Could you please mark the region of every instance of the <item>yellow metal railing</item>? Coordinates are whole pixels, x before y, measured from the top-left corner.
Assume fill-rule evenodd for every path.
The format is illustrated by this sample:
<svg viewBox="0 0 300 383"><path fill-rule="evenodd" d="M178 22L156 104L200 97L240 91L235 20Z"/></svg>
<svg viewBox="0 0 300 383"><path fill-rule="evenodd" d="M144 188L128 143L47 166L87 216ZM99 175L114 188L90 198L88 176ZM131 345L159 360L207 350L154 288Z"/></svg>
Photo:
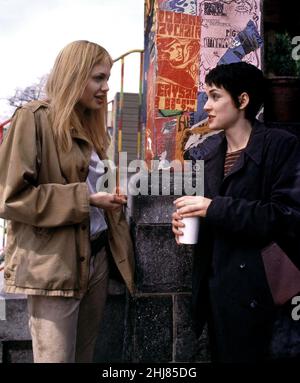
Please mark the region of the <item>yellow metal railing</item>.
<svg viewBox="0 0 300 383"><path fill-rule="evenodd" d="M137 49L131 50L123 54L114 60L114 62L121 61L121 75L120 94L120 98L118 106L119 118L118 123L118 127L117 144L118 152L122 152L122 135L123 119L124 97L124 82L125 78L124 74L125 64L125 57L134 53L140 53L140 61L139 92L139 103L138 116L137 139L137 159L141 159L141 126L142 122L141 118L142 108L142 95L143 73L144 50Z"/></svg>
<svg viewBox="0 0 300 383"><path fill-rule="evenodd" d="M134 53L140 53L140 60L139 83L139 96L138 115L137 138L137 159L141 159L141 150L142 118L142 94L143 74L144 50L136 49L127 52L123 54L114 60L114 63L121 61L121 74L120 95L119 102L116 107L118 111L117 141L117 154L116 158L117 162L116 167L117 174L116 175L117 186L117 190L119 190L119 164L120 152L122 152L123 140L122 134L123 126L124 95L124 85L125 77L124 73L125 65L125 58L130 55ZM114 107L113 112L114 114Z"/></svg>

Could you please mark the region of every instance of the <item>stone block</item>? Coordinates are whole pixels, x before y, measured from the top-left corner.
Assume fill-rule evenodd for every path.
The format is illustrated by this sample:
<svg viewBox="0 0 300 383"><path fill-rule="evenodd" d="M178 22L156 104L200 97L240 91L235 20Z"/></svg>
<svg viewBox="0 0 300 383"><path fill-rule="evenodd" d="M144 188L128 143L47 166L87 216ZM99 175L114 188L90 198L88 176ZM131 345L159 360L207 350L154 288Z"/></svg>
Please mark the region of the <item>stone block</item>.
<svg viewBox="0 0 300 383"><path fill-rule="evenodd" d="M28 325L27 302L26 296L19 296L11 294L5 294L6 316L6 320L0 320L0 340L4 341L15 340L21 340L23 341L32 339L31 338Z"/></svg>
<svg viewBox="0 0 300 383"><path fill-rule="evenodd" d="M3 363L33 363L33 360L32 345L31 341L9 341L3 343Z"/></svg>
<svg viewBox="0 0 300 383"><path fill-rule="evenodd" d="M176 243L170 225L138 225L133 229L133 233L135 245L136 261L136 282L138 290L141 292L163 293L168 292L186 292L191 290L192 251L192 246L183 245L179 247Z"/></svg>
<svg viewBox="0 0 300 383"><path fill-rule="evenodd" d="M133 347L131 359L132 362L152 362L156 363L163 362L172 362L173 339L172 324L173 320L172 309L172 295L168 296L138 297L132 300L131 311L133 323L133 333L132 335Z"/></svg>
<svg viewBox="0 0 300 383"><path fill-rule="evenodd" d="M129 196L128 201L128 213L131 217L132 220L136 225L141 224L171 224L172 218L172 214L175 210L174 208L173 201L178 197L174 196L142 196Z"/></svg>

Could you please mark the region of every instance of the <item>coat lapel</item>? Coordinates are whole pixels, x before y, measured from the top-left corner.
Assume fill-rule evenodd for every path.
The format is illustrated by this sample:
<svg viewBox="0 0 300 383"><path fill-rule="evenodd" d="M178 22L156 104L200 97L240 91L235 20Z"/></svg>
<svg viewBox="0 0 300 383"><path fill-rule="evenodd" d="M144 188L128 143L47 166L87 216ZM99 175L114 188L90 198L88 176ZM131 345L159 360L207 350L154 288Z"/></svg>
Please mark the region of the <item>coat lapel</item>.
<svg viewBox="0 0 300 383"><path fill-rule="evenodd" d="M219 192L222 182L224 174L224 161L226 149L226 140L225 135L222 141L216 147L204 160L205 166L205 188L204 192L206 197L212 198L219 194Z"/></svg>
<svg viewBox="0 0 300 383"><path fill-rule="evenodd" d="M73 144L70 152L65 152L59 151L58 155L60 163L62 173L68 184L69 183L78 182L79 179L82 182L86 180L92 149L91 145L83 138L72 133Z"/></svg>
<svg viewBox="0 0 300 383"><path fill-rule="evenodd" d="M258 121L256 121L253 126L249 141L247 146L231 169L228 174L224 178L224 164L227 145L226 137L224 136L220 144L204 159L205 163L205 196L212 198L217 195L219 195L221 191L232 177L243 169L249 156L258 166L261 163L263 151L265 131L267 129L263 124Z"/></svg>
<svg viewBox="0 0 300 383"><path fill-rule="evenodd" d="M223 183L226 184L227 180L240 171L245 165L248 156L258 165L260 165L262 158L264 144L264 140L265 132L266 127L262 124L256 121L252 128L251 134L249 138L249 141L245 149L230 170L223 180Z"/></svg>

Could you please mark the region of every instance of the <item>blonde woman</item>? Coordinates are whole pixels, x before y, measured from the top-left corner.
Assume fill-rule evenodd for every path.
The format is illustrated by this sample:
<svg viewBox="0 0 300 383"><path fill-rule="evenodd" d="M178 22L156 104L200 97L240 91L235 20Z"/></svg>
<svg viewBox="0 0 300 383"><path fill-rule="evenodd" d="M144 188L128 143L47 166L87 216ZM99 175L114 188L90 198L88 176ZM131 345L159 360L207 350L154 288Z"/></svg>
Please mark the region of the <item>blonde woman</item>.
<svg viewBox="0 0 300 383"><path fill-rule="evenodd" d="M34 362L91 362L97 335L106 300L109 268L108 257L112 257L130 292L134 290L133 277L134 266L132 246L128 228L122 212L127 197L96 190L96 184L104 173L104 165L109 139L105 126L108 84L112 63L112 59L106 50L97 44L86 41L75 41L66 46L58 55L46 86L48 100L31 102L16 111L9 131L0 148L0 216L9 220L8 240L5 252L5 288L7 293L24 293L28 295L29 325L32 337Z"/></svg>

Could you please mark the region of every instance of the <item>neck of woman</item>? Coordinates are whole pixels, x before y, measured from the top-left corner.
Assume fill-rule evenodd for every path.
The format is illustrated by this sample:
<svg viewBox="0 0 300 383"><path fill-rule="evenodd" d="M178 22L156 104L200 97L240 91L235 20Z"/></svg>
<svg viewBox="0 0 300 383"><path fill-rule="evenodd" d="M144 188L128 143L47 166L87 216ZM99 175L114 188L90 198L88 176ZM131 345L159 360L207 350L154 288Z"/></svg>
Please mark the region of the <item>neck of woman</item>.
<svg viewBox="0 0 300 383"><path fill-rule="evenodd" d="M252 126L249 120L244 120L244 122L240 124L226 130L225 133L226 138L227 142L227 152L229 153L237 151L242 149L246 147L252 130Z"/></svg>

